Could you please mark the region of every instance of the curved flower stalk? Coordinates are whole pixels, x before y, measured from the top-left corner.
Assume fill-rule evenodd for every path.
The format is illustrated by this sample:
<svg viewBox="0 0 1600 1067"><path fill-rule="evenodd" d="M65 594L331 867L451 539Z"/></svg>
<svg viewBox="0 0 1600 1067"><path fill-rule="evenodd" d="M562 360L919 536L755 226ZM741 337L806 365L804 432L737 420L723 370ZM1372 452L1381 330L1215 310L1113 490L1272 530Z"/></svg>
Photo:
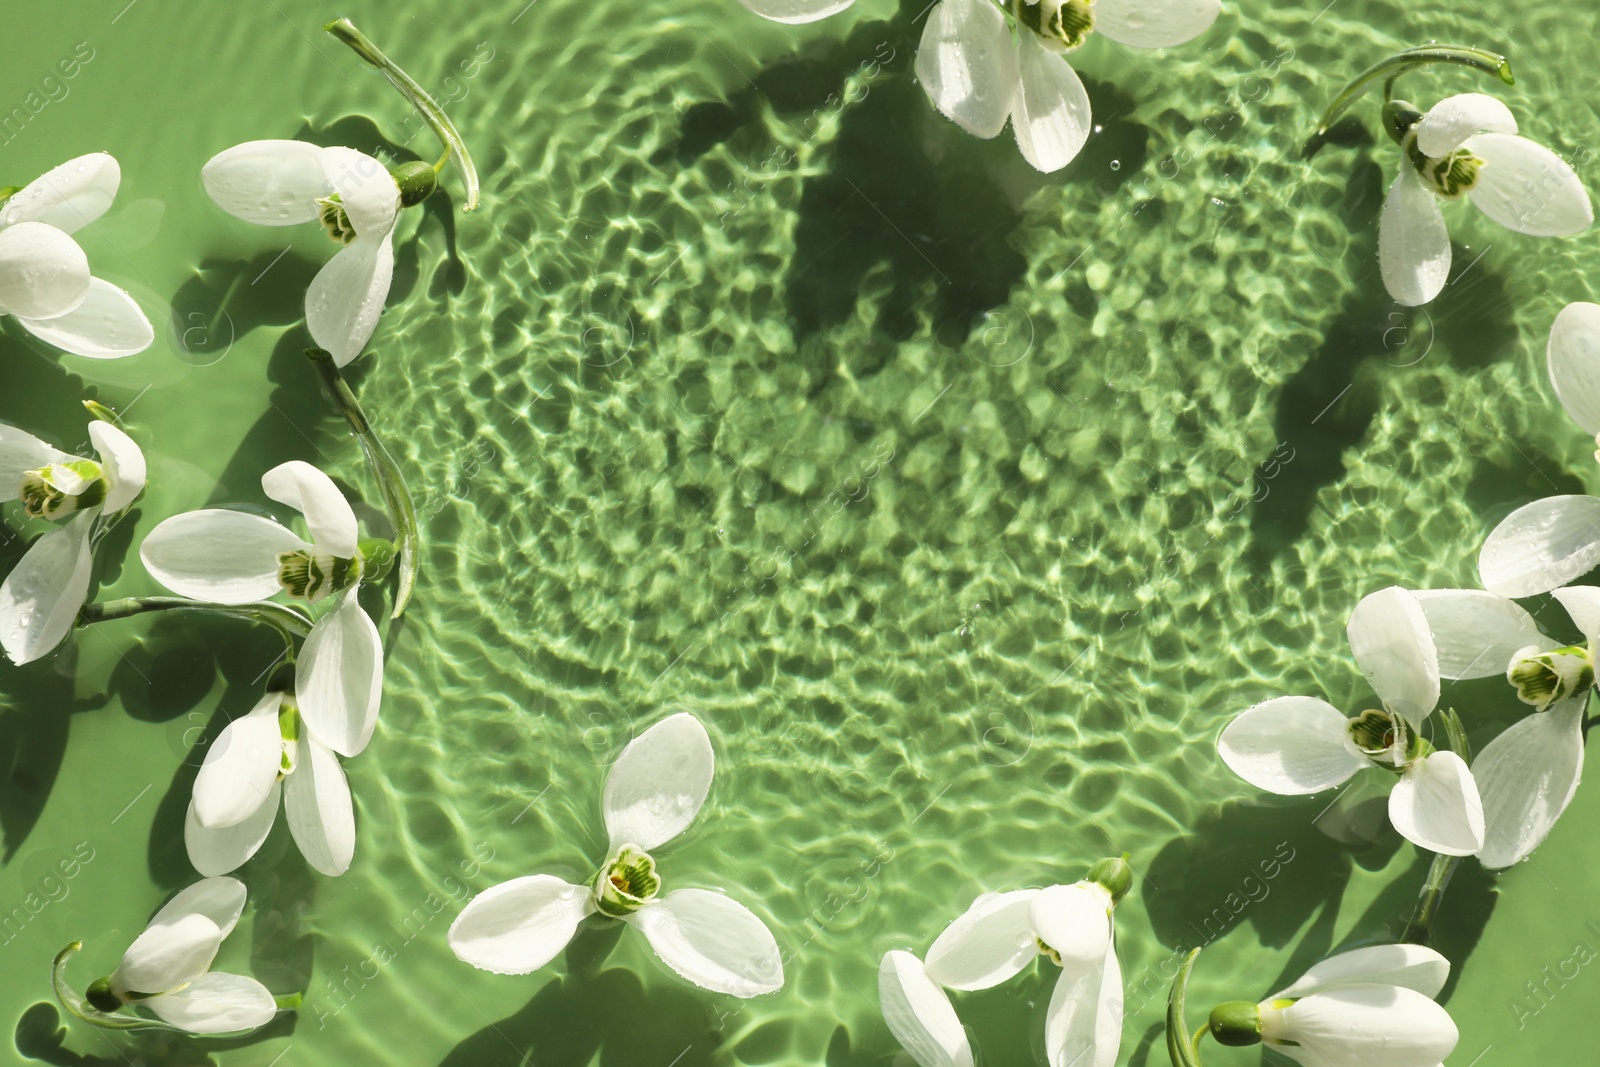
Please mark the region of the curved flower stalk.
<svg viewBox="0 0 1600 1067"><path fill-rule="evenodd" d="M935 109L968 132L986 140L998 135L1009 119L1021 153L1035 169L1048 173L1065 167L1079 154L1092 129L1091 107L1086 90L1064 56L1081 47L1096 30L1118 44L1141 48L1162 48L1185 43L1207 31L1221 11L1220 0L1010 0L1006 4L984 0L941 0L928 16L916 58L915 71ZM740 0L750 11L774 21L793 24L812 22L846 9L854 0Z"/></svg>
<svg viewBox="0 0 1600 1067"><path fill-rule="evenodd" d="M125 432L106 421L93 420L87 430L99 458L95 461L66 453L14 427L0 423L0 500L20 499L29 517L66 521L37 539L0 586L0 645L13 663L26 664L45 656L65 640L87 598L95 546L101 534L130 507L146 486L146 463L141 450Z"/></svg>
<svg viewBox="0 0 1600 1067"><path fill-rule="evenodd" d="M1515 232L1535 236L1567 236L1586 230L1594 221L1589 195L1574 171L1552 151L1517 134L1517 122L1504 103L1485 94L1469 93L1445 98L1424 114L1403 100L1392 100L1384 106L1385 127L1403 154L1400 173L1388 192L1379 222L1379 255L1381 272L1388 292L1399 304L1416 306L1432 301L1445 286L1453 257L1440 202L1467 198L1491 220Z"/></svg>
<svg viewBox="0 0 1600 1067"><path fill-rule="evenodd" d="M694 819L710 790L715 756L703 726L689 713L677 713L655 724L628 744L611 770L604 790L603 815L609 837L608 856L589 885L574 885L549 875L526 876L499 884L477 895L453 922L447 938L457 958L476 967L500 974L527 974L546 965L569 944L580 922L592 914L625 922L642 933L659 958L683 978L706 989L748 999L783 987L782 961L773 935L754 913L721 893L688 887L661 895L662 881L650 852L681 834Z"/></svg>
<svg viewBox="0 0 1600 1067"><path fill-rule="evenodd" d="M382 677L382 648L377 628L357 602L360 583L380 578L392 559L392 545L382 540L358 540L357 517L329 476L303 461L290 461L268 471L261 481L266 496L303 513L311 540L307 541L273 520L231 509L203 509L164 519L144 540L139 555L155 580L180 596L227 605L245 605L284 592L292 599L314 603L331 597L334 606L314 623L300 653L294 683L295 702L308 728L332 751L347 757L357 755L369 741L378 714Z"/></svg>
<svg viewBox="0 0 1600 1067"><path fill-rule="evenodd" d="M1436 951L1416 944L1374 945L1338 954L1312 967L1294 984L1258 1002L1235 1001L1213 1008L1207 1023L1190 1039L1183 1014L1187 981L1199 948L1192 952L1177 976L1169 1003L1167 1045L1174 1067L1199 1067L1198 1040L1208 1033L1220 1044L1237 1047L1265 1044L1305 1067L1437 1067L1456 1046L1459 1034L1447 1011L1434 1001L1449 975L1449 962Z"/></svg>
<svg viewBox="0 0 1600 1067"><path fill-rule="evenodd" d="M192 865L203 875L218 875L237 869L257 852L275 824L280 797L292 837L308 864L323 874L337 877L347 870L353 857L355 838L353 806L348 782L329 738L323 737L290 694L270 690L252 710L229 724L211 745L195 782L185 822L185 844Z"/></svg>
<svg viewBox="0 0 1600 1067"><path fill-rule="evenodd" d="M226 212L243 220L273 227L319 221L340 250L316 276L304 299L307 327L318 346L331 352L340 367L359 356L375 329L391 284L393 271L392 233L400 207L419 203L434 190L433 170L426 164L403 164L392 172L375 158L347 147L322 147L289 139L246 142L215 155L201 170L206 193Z"/></svg>
<svg viewBox="0 0 1600 1067"><path fill-rule="evenodd" d="M109 207L120 184L120 165L107 153L92 153L65 162L20 189L0 190L0 314L11 314L28 332L67 352L92 358L117 358L141 352L153 342L154 332L148 319L128 292L90 274L86 256L70 235L99 218Z"/></svg>
<svg viewBox="0 0 1600 1067"><path fill-rule="evenodd" d="M1512 600L1481 590L1437 590L1417 592L1437 644L1443 677L1466 679L1504 675L1521 701L1535 710L1493 739L1473 760L1472 769L1483 799L1486 843L1477 856L1485 868L1500 869L1524 860L1542 843L1572 799L1581 779L1584 753L1583 718L1594 682L1593 652L1600 640L1600 587L1563 587L1552 592L1585 636L1586 645L1564 647L1540 631L1532 616Z"/></svg>
<svg viewBox="0 0 1600 1067"><path fill-rule="evenodd" d="M1353 655L1383 705L1349 719L1329 703L1313 697L1280 697L1252 706L1225 727L1218 741L1219 754L1234 773L1257 787L1281 795L1306 795L1341 785L1362 770L1375 766L1397 775L1387 805L1391 822L1403 836L1425 850L1456 856L1475 854L1484 845L1484 815L1479 791L1465 761L1453 751L1437 751L1419 732L1440 699L1439 657L1423 611L1414 594L1395 586L1365 596L1352 613L1346 630Z"/></svg>
<svg viewBox="0 0 1600 1067"><path fill-rule="evenodd" d="M80 942L66 948L57 958L55 981L58 997L72 1014L106 1028L133 1029L159 1025L115 1013L125 1006L146 1007L171 1028L197 1034L222 1034L248 1031L269 1022L280 1008L298 1006L298 995L277 999L257 979L209 970L222 942L234 929L246 901L245 885L233 878L207 878L179 892L153 916L144 932L134 941L112 973L93 982L81 999L64 984L64 966Z"/></svg>
<svg viewBox="0 0 1600 1067"><path fill-rule="evenodd" d="M1078 883L982 895L938 937L928 951L925 965L908 952L894 950L883 956L879 971L880 1003L889 1029L921 1067L972 1067L973 1053L944 989L987 990L1015 976L1042 954L1061 968L1045 1017L1045 1048L1049 1067L1111 1067L1116 1063L1122 1028L1123 987L1115 949L1113 911L1131 886L1132 871L1125 857L1100 861Z"/></svg>

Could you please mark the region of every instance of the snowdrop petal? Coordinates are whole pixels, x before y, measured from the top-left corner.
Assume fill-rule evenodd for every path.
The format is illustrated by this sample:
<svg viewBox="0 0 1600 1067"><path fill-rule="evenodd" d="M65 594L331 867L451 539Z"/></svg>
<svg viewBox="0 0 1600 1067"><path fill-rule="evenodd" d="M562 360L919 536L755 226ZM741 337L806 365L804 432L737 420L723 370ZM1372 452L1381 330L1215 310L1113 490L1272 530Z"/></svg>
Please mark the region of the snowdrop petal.
<svg viewBox="0 0 1600 1067"><path fill-rule="evenodd" d="M1551 595L1562 604L1572 621L1582 632L1591 650L1600 649L1600 587L1588 586L1568 586L1552 590Z"/></svg>
<svg viewBox="0 0 1600 1067"><path fill-rule="evenodd" d="M209 746L193 787L192 799L195 818L203 828L235 827L255 814L273 791L281 768L283 746L278 717L284 694L277 692L267 694L251 711L229 723Z"/></svg>
<svg viewBox="0 0 1600 1067"><path fill-rule="evenodd" d="M1142 48L1163 48L1188 42L1205 32L1215 21L1221 10L1220 0L1097 0L1093 7L1094 29L1119 44Z"/></svg>
<svg viewBox="0 0 1600 1067"><path fill-rule="evenodd" d="M695 889L679 889L622 918L643 932L658 957L680 976L701 987L745 999L774 991L783 986L782 965L778 947L768 928L754 913L721 893Z"/></svg>
<svg viewBox="0 0 1600 1067"><path fill-rule="evenodd" d="M328 876L340 876L347 870L353 857L355 834L352 799L345 774L336 756L316 741L303 735L300 740L296 771L284 780L284 812L292 835L303 856L313 868Z"/></svg>
<svg viewBox="0 0 1600 1067"><path fill-rule="evenodd" d="M1388 985L1357 985L1314 994L1282 1009L1262 1007L1263 1041L1306 1067L1431 1067L1442 1062L1457 1044L1458 1032L1445 1009L1415 990Z"/></svg>
<svg viewBox="0 0 1600 1067"><path fill-rule="evenodd" d="M0 585L0 645L13 663L20 665L35 661L57 648L71 631L87 596L92 566L90 536L99 507L77 513L70 521L39 536Z"/></svg>
<svg viewBox="0 0 1600 1067"><path fill-rule="evenodd" d="M277 1010L273 995L258 981L249 977L224 973L206 973L180 990L145 1002L145 1006L166 1022L195 1034L221 1034L253 1029L271 1021Z"/></svg>
<svg viewBox="0 0 1600 1067"><path fill-rule="evenodd" d="M346 147L328 147L320 150L319 161L329 182L340 197L342 206L357 236L358 241L371 241L387 236L392 229L399 209L399 190L394 178L383 164L373 157Z"/></svg>
<svg viewBox="0 0 1600 1067"><path fill-rule="evenodd" d="M1525 597L1550 591L1588 572L1600 563L1600 498L1583 495L1564 495L1543 498L1522 506L1503 519L1488 536L1479 555L1479 576L1486 590L1508 597Z"/></svg>
<svg viewBox="0 0 1600 1067"><path fill-rule="evenodd" d="M1482 749L1471 768L1482 796L1485 826L1485 844L1477 855L1484 868L1500 869L1524 860L1542 843L1573 797L1581 777L1584 752L1582 717L1589 698L1587 692L1540 713L1533 713L1512 725Z"/></svg>
<svg viewBox="0 0 1600 1067"><path fill-rule="evenodd" d="M1416 146L1427 157L1440 158L1456 150L1468 137L1481 132L1516 134L1518 129L1515 118L1508 107L1498 98L1479 93L1464 93L1444 98L1428 111L1416 125Z"/></svg>
<svg viewBox="0 0 1600 1067"><path fill-rule="evenodd" d="M1369 763L1347 745L1349 720L1336 708L1317 698L1291 696L1270 699L1244 711L1225 727L1217 743L1220 756L1234 773L1256 787L1280 795L1306 795L1342 784Z"/></svg>
<svg viewBox="0 0 1600 1067"><path fill-rule="evenodd" d="M1365 596L1353 611L1346 629L1353 656L1379 698L1389 710L1406 718L1416 729L1438 704L1440 693L1440 671L1436 649L1423 609L1410 591L1395 586Z"/></svg>
<svg viewBox="0 0 1600 1067"><path fill-rule="evenodd" d="M296 224L318 219L322 210L316 201L334 192L321 163L322 148L302 141L263 140L243 143L221 152L206 163L200 177L207 193L220 208L237 218L263 225L276 226Z"/></svg>
<svg viewBox="0 0 1600 1067"><path fill-rule="evenodd" d="M924 968L928 978L950 989L977 990L990 988L1014 976L1039 956L1031 915L1031 904L1039 891L1029 889L981 896L940 934L929 948Z"/></svg>
<svg viewBox="0 0 1600 1067"><path fill-rule="evenodd" d="M310 545L278 523L259 516L228 509L206 509L177 515L162 521L145 539L139 553L148 572L162 585L181 596L230 604L242 604L265 599L280 591L277 554L310 549Z"/></svg>
<svg viewBox="0 0 1600 1067"><path fill-rule="evenodd" d="M393 271L393 254L389 234L377 238L355 241L336 254L317 274L307 292L305 302L307 327L317 345L331 353L337 365L343 367L360 355L375 329L391 284Z"/></svg>
<svg viewBox="0 0 1600 1067"><path fill-rule="evenodd" d="M740 0L748 10L762 17L776 22L788 24L805 24L823 19L849 7L854 0Z"/></svg>
<svg viewBox="0 0 1600 1067"><path fill-rule="evenodd" d="M36 437L8 424L0 423L0 501L19 500L21 483L25 472L60 462L69 462L78 458L57 449Z"/></svg>
<svg viewBox="0 0 1600 1067"><path fill-rule="evenodd" d="M987 0L941 0L929 15L917 50L915 74L936 109L969 133L985 139L998 135L1011 111L1018 84L1017 56L1004 14Z"/></svg>
<svg viewBox="0 0 1600 1067"><path fill-rule="evenodd" d="M1466 194L1490 219L1516 232L1537 236L1566 236L1586 230L1593 222L1593 211L1587 191L1573 169L1551 150L1523 137L1492 132L1468 138L1462 146L1484 161L1475 184Z"/></svg>
<svg viewBox="0 0 1600 1067"><path fill-rule="evenodd" d="M1112 901L1108 890L1096 883L1083 881L1069 885L1054 885L1039 891L1030 903L1030 918L1037 937L1061 956L1064 964L1086 965L1102 958L1112 935L1111 913Z"/></svg>
<svg viewBox="0 0 1600 1067"><path fill-rule="evenodd" d="M1330 989L1357 984L1404 986L1433 999L1442 990L1450 971L1449 961L1435 950L1421 945L1397 943L1374 945L1339 953L1313 966L1297 982L1265 999L1301 998Z"/></svg>
<svg viewBox="0 0 1600 1067"><path fill-rule="evenodd" d="M1417 590L1413 595L1422 608L1435 643L1441 676L1452 679L1472 679L1504 674L1513 655L1532 645L1545 652L1560 646L1542 633L1529 613L1510 599L1479 589Z"/></svg>
<svg viewBox="0 0 1600 1067"><path fill-rule="evenodd" d="M1547 349L1547 365L1550 379L1558 398L1569 415L1578 426L1591 435L1600 433L1600 305L1587 302L1575 302L1567 305L1557 316L1550 331Z"/></svg>
<svg viewBox="0 0 1600 1067"><path fill-rule="evenodd" d="M151 918L151 924L174 921L188 914L204 915L215 923L224 939L231 933L243 911L247 896L245 886L237 879L225 877L204 878L179 892Z"/></svg>
<svg viewBox="0 0 1600 1067"><path fill-rule="evenodd" d="M129 946L111 979L114 992L163 993L205 973L221 945L222 933L215 922L203 914L187 913L166 921L154 922Z"/></svg>
<svg viewBox="0 0 1600 1067"><path fill-rule="evenodd" d="M1077 961L1064 967L1055 985L1046 1015L1045 1038L1047 1061L1051 1067L1114 1067L1120 1046L1123 1011L1123 992L1120 968L1113 946L1109 942L1102 956L1091 961Z"/></svg>
<svg viewBox="0 0 1600 1067"><path fill-rule="evenodd" d="M354 587L341 594L337 608L317 621L303 647L296 672L296 698L304 722L316 738L333 751L347 757L359 754L367 746L376 724L382 685L382 643L376 627L359 604Z"/></svg>
<svg viewBox="0 0 1600 1067"><path fill-rule="evenodd" d="M1425 305L1435 298L1447 282L1452 258L1449 236L1438 200L1409 165L1403 164L1399 175L1389 189L1379 219L1379 257L1381 274L1387 291L1396 302L1408 306Z"/></svg>
<svg viewBox="0 0 1600 1067"><path fill-rule="evenodd" d="M1040 172L1049 173L1065 167L1079 154L1089 135L1092 121L1090 101L1081 80L1063 56L1046 50L1033 33L1025 32L1020 36L1018 89L1011 117L1015 137L1023 157Z"/></svg>
<svg viewBox="0 0 1600 1067"><path fill-rule="evenodd" d="M67 314L82 304L89 292L91 278L86 257L73 238L55 227L35 222L25 222L0 230L0 311L29 319L46 319Z"/></svg>
<svg viewBox="0 0 1600 1067"><path fill-rule="evenodd" d="M262 479L263 491L268 497L303 513L313 545L337 557L354 558L358 547L358 524L352 507L330 477L309 463L296 460L286 462L266 472Z"/></svg>
<svg viewBox="0 0 1600 1067"><path fill-rule="evenodd" d="M67 352L88 358L107 359L120 358L143 351L154 342L153 327L140 307L126 291L102 279L91 277L86 297L74 310L53 318L37 319L18 316L19 324L40 339Z"/></svg>
<svg viewBox="0 0 1600 1067"><path fill-rule="evenodd" d="M0 211L0 226L10 226L23 222L41 222L70 234L101 217L110 206L120 185L120 168L115 158L105 153L92 153L72 159L50 170L14 194Z"/></svg>
<svg viewBox="0 0 1600 1067"><path fill-rule="evenodd" d="M142 450L124 431L112 424L98 419L89 423L88 434L105 470L109 486L103 505L104 512L109 515L122 511L131 504L145 488L147 480L146 462Z"/></svg>
<svg viewBox="0 0 1600 1067"><path fill-rule="evenodd" d="M895 950L886 953L880 964L878 983L881 1009L890 1032L920 1067L972 1067L974 1060L968 1039L946 994L925 972L922 964L911 953Z"/></svg>
<svg viewBox="0 0 1600 1067"><path fill-rule="evenodd" d="M207 876L225 875L241 866L255 854L264 842L276 820L282 788L280 782L274 782L261 806L244 820L231 826L208 828L199 823L192 800L186 815L184 831L186 851L191 864L200 874Z"/></svg>
<svg viewBox="0 0 1600 1067"><path fill-rule="evenodd" d="M459 959L478 968L500 974L526 974L543 967L568 945L582 919L595 911L591 892L585 887L576 886L549 875L534 875L501 883L476 896L452 923L448 936L449 947Z"/></svg>
<svg viewBox="0 0 1600 1067"><path fill-rule="evenodd" d="M678 713L658 722L630 742L611 769L604 791L602 808L612 851L626 842L648 851L679 835L692 821L708 795L714 771L714 753L705 729L692 714Z"/></svg>
<svg viewBox="0 0 1600 1067"><path fill-rule="evenodd" d="M1413 844L1432 852L1460 856L1476 854L1485 844L1485 817L1478 788L1465 762L1453 752L1437 751L1406 770L1390 794L1390 818L1397 831Z"/></svg>

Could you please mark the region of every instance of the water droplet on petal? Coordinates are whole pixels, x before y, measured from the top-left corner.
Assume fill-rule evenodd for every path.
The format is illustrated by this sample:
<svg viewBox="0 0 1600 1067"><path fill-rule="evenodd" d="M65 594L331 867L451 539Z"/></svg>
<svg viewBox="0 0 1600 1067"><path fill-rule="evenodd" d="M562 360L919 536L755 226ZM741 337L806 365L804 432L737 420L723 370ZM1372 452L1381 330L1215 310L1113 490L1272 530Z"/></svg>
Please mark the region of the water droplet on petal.
<svg viewBox="0 0 1600 1067"><path fill-rule="evenodd" d="M1121 170L1121 161L1113 159L1109 165L1111 170L1116 171Z"/></svg>

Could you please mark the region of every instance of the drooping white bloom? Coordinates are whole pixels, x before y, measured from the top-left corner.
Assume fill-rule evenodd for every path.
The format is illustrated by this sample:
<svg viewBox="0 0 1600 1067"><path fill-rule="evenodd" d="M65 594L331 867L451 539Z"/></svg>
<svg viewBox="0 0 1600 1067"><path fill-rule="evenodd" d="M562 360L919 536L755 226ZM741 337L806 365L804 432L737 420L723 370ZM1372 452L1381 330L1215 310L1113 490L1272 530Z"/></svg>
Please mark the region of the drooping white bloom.
<svg viewBox="0 0 1600 1067"><path fill-rule="evenodd" d="M356 599L364 568L356 516L347 500L328 476L307 463L292 460L268 471L261 481L266 496L302 512L311 538L309 542L271 519L231 509L205 509L166 518L144 539L140 557L154 578L173 592L193 599L235 605L267 599L280 591L310 603L334 596L335 606L317 620L301 651L296 669L295 700L307 727L327 749L346 757L355 756L366 747L375 726L381 693L382 649L378 630Z"/></svg>
<svg viewBox="0 0 1600 1067"><path fill-rule="evenodd" d="M608 857L590 885L573 885L551 875L522 876L477 894L452 924L447 940L458 958L476 967L501 974L527 974L544 966L566 947L583 919L594 914L624 921L642 933L659 958L682 977L706 989L746 998L778 990L783 984L782 961L773 935L755 914L719 892L684 887L660 896L661 880L650 852L686 830L708 795L714 769L714 754L703 726L689 713L677 713L657 723L628 744L611 770L604 790L603 815L609 838Z"/></svg>
<svg viewBox="0 0 1600 1067"><path fill-rule="evenodd" d="M1583 719L1594 680L1593 652L1600 637L1600 588L1586 586L1555 589L1552 593L1586 636L1587 647L1563 647L1540 631L1531 615L1509 599L1480 590L1438 590L1417 592L1437 643L1442 676L1465 679L1505 675L1521 700L1537 709L1498 735L1476 755L1471 766L1484 806L1485 842L1477 857L1484 866L1495 870L1521 861L1542 843L1575 794L1582 774L1584 751Z"/></svg>
<svg viewBox="0 0 1600 1067"><path fill-rule="evenodd" d="M306 325L317 345L329 351L340 367L358 357L376 327L392 281L393 257L391 238L400 204L400 188L390 171L377 159L347 147L320 147L301 141L267 140L243 143L216 155L203 167L202 180L209 195L223 210L243 220L273 227L319 221L342 248L315 277L305 299Z"/></svg>
<svg viewBox="0 0 1600 1067"><path fill-rule="evenodd" d="M1113 909L1132 879L1126 860L1110 860L1096 866L1084 880L1071 884L982 895L941 933L929 949L925 966L908 952L892 951L881 960L879 975L880 1002L888 1027L921 1067L970 1067L974 1056L944 989L983 990L1012 978L1042 954L1061 968L1045 1017L1045 1049L1049 1067L1112 1067L1117 1059L1122 1028L1123 988L1114 941Z"/></svg>
<svg viewBox="0 0 1600 1067"><path fill-rule="evenodd" d="M145 488L146 464L142 452L127 434L108 422L94 420L87 430L99 457L97 462L66 453L12 426L0 424L0 500L22 500L28 516L67 521L36 540L0 586L0 646L14 663L23 664L39 659L57 647L71 631L88 594L96 530L128 508Z"/></svg>
<svg viewBox="0 0 1600 1067"><path fill-rule="evenodd" d="M1015 0L1009 7L1015 26L991 0L941 0L928 16L915 63L916 74L936 109L968 132L985 139L996 137L1009 119L1021 153L1034 168L1046 173L1062 169L1079 154L1092 129L1090 100L1081 81L1065 58L1097 31L1119 44L1141 48L1161 48L1184 43L1207 31L1220 11L1220 0Z"/></svg>
<svg viewBox="0 0 1600 1067"><path fill-rule="evenodd" d="M1516 120L1501 100L1482 94L1470 93L1447 97L1422 116L1397 101L1389 107L1397 122L1409 124L1399 133L1402 153L1401 172L1389 190L1379 221L1379 253L1381 272L1390 296L1403 305L1424 305L1436 297L1447 281L1452 257L1449 236L1439 201L1467 197L1491 220L1516 232L1536 236L1564 236L1584 231L1594 222L1588 194L1573 170L1551 150L1518 135Z"/></svg>
<svg viewBox="0 0 1600 1067"><path fill-rule="evenodd" d="M1353 655L1384 708L1368 710L1351 719L1327 702L1311 697L1278 697L1246 709L1223 730L1218 742L1219 754L1234 773L1259 788L1282 795L1306 795L1338 786L1362 770L1375 765L1398 774L1389 798L1390 821L1404 837L1426 850L1452 855L1472 855L1484 845L1484 814L1478 788L1465 762L1451 751L1435 751L1420 735L1422 724L1438 703L1440 692L1440 660L1423 611L1414 594L1395 586L1365 596L1352 613L1346 630Z"/></svg>
<svg viewBox="0 0 1600 1067"><path fill-rule="evenodd" d="M1434 1001L1449 975L1449 962L1432 949L1412 944L1377 945L1342 953L1317 964L1294 984L1258 1003L1261 1042L1306 1067L1437 1067L1457 1044L1458 1031L1446 1010Z"/></svg>
<svg viewBox="0 0 1600 1067"><path fill-rule="evenodd" d="M355 840L353 806L348 782L335 752L287 693L269 691L251 711L228 724L211 745L195 782L185 822L185 845L192 865L204 876L235 871L258 851L275 824L280 797L291 835L311 867L328 876L341 876L352 862Z"/></svg>
<svg viewBox="0 0 1600 1067"><path fill-rule="evenodd" d="M207 878L179 892L153 917L144 932L130 945L113 974L89 987L88 1000L98 1009L111 1012L124 1005L144 1006L171 1025L198 1034L228 1033L252 1029L271 1021L277 1009L274 997L261 983L250 977L209 971L222 942L235 927L247 899L244 885L234 878Z"/></svg>
<svg viewBox="0 0 1600 1067"><path fill-rule="evenodd" d="M115 285L91 276L85 254L70 235L99 218L109 207L121 182L118 162L106 153L93 153L67 161L0 201L0 314L11 314L29 332L62 350L92 358L117 358L143 351L155 338L151 324L131 296Z"/></svg>

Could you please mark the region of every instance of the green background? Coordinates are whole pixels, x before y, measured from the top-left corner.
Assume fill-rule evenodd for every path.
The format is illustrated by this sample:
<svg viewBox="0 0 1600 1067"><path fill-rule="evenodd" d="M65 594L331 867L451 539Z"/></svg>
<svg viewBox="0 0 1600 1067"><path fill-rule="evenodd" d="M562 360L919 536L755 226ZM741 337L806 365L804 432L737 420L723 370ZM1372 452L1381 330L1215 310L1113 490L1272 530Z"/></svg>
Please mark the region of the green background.
<svg viewBox="0 0 1600 1067"><path fill-rule="evenodd" d="M1531 497L1600 487L1589 442L1553 403L1542 365L1548 323L1600 264L1600 239L1514 236L1462 204L1447 207L1457 266L1441 299L1414 314L1390 303L1376 274L1376 215L1398 159L1367 102L1351 134L1307 163L1297 149L1319 110L1356 71L1398 48L1438 38L1508 51L1515 88L1457 69L1408 77L1400 91L1424 107L1451 91L1498 92L1535 138L1594 176L1597 10L1568 2L1228 4L1214 28L1190 46L1142 53L1097 38L1076 55L1101 130L1062 175L1032 173L1007 134L983 144L937 116L909 75L923 7L870 0L810 28L773 26L728 0L356 3L120 1L16 7L0 37L0 114L27 111L0 139L1 184L19 184L84 151L111 151L125 174L113 211L79 236L97 273L132 291L158 327L151 350L111 364L49 354L11 324L0 335L0 417L70 448L84 440L82 397L119 408L150 456L151 488L100 559L100 598L155 592L135 548L161 517L209 504L261 505L260 473L292 457L318 463L370 502L376 493L301 355L303 290L333 249L313 226L268 230L227 217L202 194L198 168L230 144L279 136L434 155L431 137L382 79L318 26L345 13L442 99L475 152L485 187L480 211L461 213L459 180L398 224L396 285L355 384L413 480L428 546L418 600L388 641L383 718L370 748L347 765L359 815L355 864L338 880L308 871L281 825L241 875L252 904L216 964L307 995L304 1009L246 1040L207 1042L57 1030L47 974L55 950L79 937L78 986L107 971L167 894L189 882L181 818L207 738L254 703L276 639L236 623L170 617L105 624L48 662L0 671L0 910L28 915L0 943L0 1043L17 1062L219 1064L889 1064L898 1052L876 1010L875 963L889 947L919 951L980 892L1074 880L1098 857L1129 850L1140 876L1116 918L1129 1007L1120 1064L1161 1064L1165 983L1179 951L1202 943L1194 1003L1263 995L1336 946L1398 935L1426 865L1395 837L1352 851L1312 825L1328 798L1264 799L1220 766L1213 740L1232 713L1275 694L1318 694L1354 712L1372 700L1348 656L1343 623L1359 596L1386 585L1473 585L1475 548L1499 516ZM595 929L536 976L496 977L456 962L443 934L471 892L539 870L582 879L600 858L603 770L634 732L683 708L707 723L720 760L712 795L691 833L659 855L667 886L722 887L765 917L787 955L785 990L745 1003L682 984L631 934ZM1464 863L1446 899L1437 942L1456 966L1446 1002L1462 1031L1453 1065L1581 1062L1593 1049L1600 926L1600 792L1587 786L1535 859L1496 878ZM1045 968L956 1004L988 1064L1038 1063L1050 977ZM1480 745L1521 712L1493 679L1446 688ZM1207 1063L1253 1063L1258 1053L1210 1048ZM65 80L56 65L80 48L93 55Z"/></svg>

